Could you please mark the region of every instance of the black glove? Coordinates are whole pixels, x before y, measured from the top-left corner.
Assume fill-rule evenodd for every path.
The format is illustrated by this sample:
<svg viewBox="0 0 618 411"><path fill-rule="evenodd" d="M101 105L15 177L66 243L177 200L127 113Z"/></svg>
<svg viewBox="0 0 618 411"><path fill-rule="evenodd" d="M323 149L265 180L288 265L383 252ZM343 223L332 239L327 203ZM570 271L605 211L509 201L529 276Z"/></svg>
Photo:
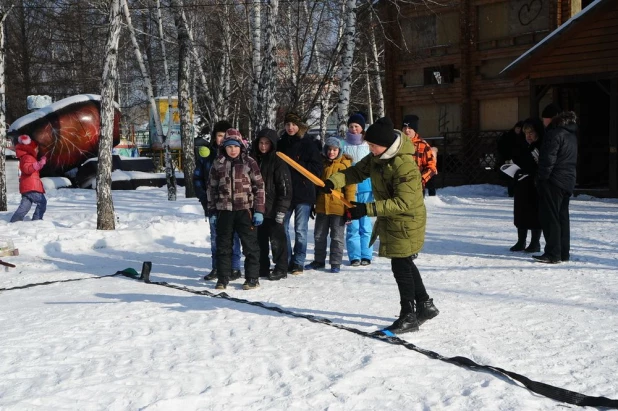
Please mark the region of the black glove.
<svg viewBox="0 0 618 411"><path fill-rule="evenodd" d="M310 217L311 219L315 219L316 213L316 209L315 205L312 205L310 212Z"/></svg>
<svg viewBox="0 0 618 411"><path fill-rule="evenodd" d="M334 183L330 180L326 180L324 186L319 188L323 193L327 194L331 194L333 189L335 188L334 185Z"/></svg>
<svg viewBox="0 0 618 411"><path fill-rule="evenodd" d="M367 215L367 207L366 203L360 203L352 201L351 203L355 206L354 207L349 209L348 208L349 216L352 220L356 220Z"/></svg>

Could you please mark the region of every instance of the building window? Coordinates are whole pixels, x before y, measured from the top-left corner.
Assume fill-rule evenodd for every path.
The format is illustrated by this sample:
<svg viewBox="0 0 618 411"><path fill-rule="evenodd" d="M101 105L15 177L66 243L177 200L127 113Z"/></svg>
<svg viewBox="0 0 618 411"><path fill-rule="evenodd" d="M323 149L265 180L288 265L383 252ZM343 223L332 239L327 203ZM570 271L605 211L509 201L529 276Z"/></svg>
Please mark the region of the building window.
<svg viewBox="0 0 618 411"><path fill-rule="evenodd" d="M447 65L443 66L433 67L424 68L424 85L433 85L448 84L453 83L455 78L457 74L454 65Z"/></svg>

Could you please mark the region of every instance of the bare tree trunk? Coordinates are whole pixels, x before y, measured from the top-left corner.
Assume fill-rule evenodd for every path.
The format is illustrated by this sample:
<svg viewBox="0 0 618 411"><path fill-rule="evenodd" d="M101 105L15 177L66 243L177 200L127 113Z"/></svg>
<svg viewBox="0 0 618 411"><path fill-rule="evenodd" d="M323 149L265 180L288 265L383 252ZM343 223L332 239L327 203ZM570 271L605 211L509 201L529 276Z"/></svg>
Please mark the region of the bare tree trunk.
<svg viewBox="0 0 618 411"><path fill-rule="evenodd" d="M114 121L114 91L116 87L117 73L118 46L121 26L120 9L120 3L127 0L112 0L110 10L110 27L101 86L101 129L99 141L97 181L96 185L97 197L97 230L115 230L115 218L111 187L112 157Z"/></svg>
<svg viewBox="0 0 618 411"><path fill-rule="evenodd" d="M121 0L125 19L127 24L134 49L135 56L138 61L141 72L145 83L150 104L150 108L153 114L158 140L165 144L164 134L159 114L159 109L156 103L152 87L152 82L145 65L144 62L135 33L135 30L132 24L129 10L127 0ZM171 160L166 153L166 158L165 162L167 187L168 191L168 200L172 201L176 199L176 191L175 180L170 177L174 172L171 166Z"/></svg>
<svg viewBox="0 0 618 411"><path fill-rule="evenodd" d="M168 201L176 201L177 197L177 186L174 168L170 151L169 136L172 127L172 108L171 83L167 61L167 57L162 20L160 5L160 0L156 1L157 12L158 30L161 43L165 79L166 81L166 92L168 100L167 109L168 126L167 133L163 142L165 159L166 182L168 190Z"/></svg>
<svg viewBox="0 0 618 411"><path fill-rule="evenodd" d="M267 127L273 129L275 128L276 114L275 109L276 105L275 96L277 81L275 70L276 63L275 58L277 54L276 47L277 43L275 25L275 21L278 11L278 0L270 0L265 4L266 10L266 18L264 38L264 55L259 64L261 66L257 86L257 92L256 105L254 108L254 119L253 130L256 134L260 129ZM254 59L256 54L254 50Z"/></svg>
<svg viewBox="0 0 618 411"><path fill-rule="evenodd" d="M262 63L261 51L262 47L261 34L262 27L261 16L261 0L254 0L251 9L251 34L252 56L252 101L251 106L252 130L256 130L260 126L259 121L261 121L261 104L264 103L260 95L260 86Z"/></svg>
<svg viewBox="0 0 618 411"><path fill-rule="evenodd" d="M4 23L8 14L11 10L13 6L12 6L7 10L0 10L0 211L7 211L8 203L7 197L6 174L5 146L6 140L6 119L5 84L5 48Z"/></svg>
<svg viewBox="0 0 618 411"><path fill-rule="evenodd" d="M373 118L372 96L371 93L371 84L369 72L368 61L367 56L368 55L364 54L364 60L365 78L367 90L367 94L368 118L368 123L371 123Z"/></svg>
<svg viewBox="0 0 618 411"><path fill-rule="evenodd" d="M351 82L352 67L353 63L355 45L356 27L356 0L346 0L346 4L345 19L346 19L343 46L340 88L337 113L338 117L338 126L339 132L342 137L345 135L346 125L348 114L350 100Z"/></svg>
<svg viewBox="0 0 618 411"><path fill-rule="evenodd" d="M206 111L213 123L218 121L218 112L214 103L213 95L208 84L207 77L202 66L201 61L200 54L198 53L193 34L187 22L186 16L182 7L182 0L171 0L171 3L175 9L179 10L181 20L186 30L189 40L191 48L191 53L199 73L200 83L204 91L206 103Z"/></svg>
<svg viewBox="0 0 618 411"><path fill-rule="evenodd" d="M191 49L189 38L186 27L183 23L180 10L177 6L175 14L175 21L179 46L179 59L178 78L179 100L179 106L181 130L183 167L185 186L185 192L186 198L196 197L192 178L195 168L194 144L190 116L190 107L189 103L190 89L189 85L190 81Z"/></svg>
<svg viewBox="0 0 618 411"><path fill-rule="evenodd" d="M379 57L376 40L375 32L373 24L373 14L370 14L370 25L369 23L371 49L372 53L373 76L375 88L375 93L377 100L377 109L378 107L377 117L381 118L385 116L385 105L383 92L380 72ZM368 119L371 124L373 120L371 117Z"/></svg>

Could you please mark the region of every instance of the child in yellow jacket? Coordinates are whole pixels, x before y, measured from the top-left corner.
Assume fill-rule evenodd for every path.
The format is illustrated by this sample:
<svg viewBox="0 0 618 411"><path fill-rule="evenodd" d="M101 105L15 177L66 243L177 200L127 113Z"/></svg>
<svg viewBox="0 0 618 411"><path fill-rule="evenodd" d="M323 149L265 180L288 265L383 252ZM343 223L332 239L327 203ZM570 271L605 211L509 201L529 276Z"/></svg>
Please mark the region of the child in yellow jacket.
<svg viewBox="0 0 618 411"><path fill-rule="evenodd" d="M314 230L315 258L313 262L304 267L308 270L325 268L327 240L330 231L330 264L332 273L339 273L343 257L345 230L345 207L343 203L331 194L327 194L323 192L318 192L317 196L315 226ZM352 157L342 153L342 140L335 137L331 137L326 140L323 150L324 164L322 179L325 180L335 173L350 167L352 163ZM347 201L355 201L356 185L349 185L344 188L343 193Z"/></svg>

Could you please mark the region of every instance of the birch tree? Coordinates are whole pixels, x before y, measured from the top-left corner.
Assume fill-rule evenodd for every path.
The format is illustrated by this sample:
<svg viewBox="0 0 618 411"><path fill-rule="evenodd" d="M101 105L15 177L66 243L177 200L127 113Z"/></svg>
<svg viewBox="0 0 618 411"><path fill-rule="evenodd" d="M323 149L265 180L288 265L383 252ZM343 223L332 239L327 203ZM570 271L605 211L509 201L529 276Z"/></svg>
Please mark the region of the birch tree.
<svg viewBox="0 0 618 411"><path fill-rule="evenodd" d="M341 137L345 135L347 117L350 100L351 82L351 78L354 55L356 31L356 0L346 0L345 23L345 28L343 42L343 47L341 61L341 71L340 88L337 113L338 119L338 127Z"/></svg>
<svg viewBox="0 0 618 411"><path fill-rule="evenodd" d="M99 155L96 187L97 195L97 230L115 230L115 218L111 187L112 157L114 122L114 92L116 88L117 76L117 69L118 47L121 26L120 11L120 2L126 0L111 0L109 19L109 29L101 89L101 110L99 147L98 151Z"/></svg>
<svg viewBox="0 0 618 411"><path fill-rule="evenodd" d="M185 187L185 194L187 198L195 197L195 192L193 184L193 175L195 168L194 143L192 133L192 127L190 119L190 107L189 103L190 91L190 83L191 47L186 26L182 22L181 7L175 7L175 22L177 30L177 37L179 45L179 58L178 83L179 97L178 95L180 117L182 148L183 167ZM172 2L173 7L181 1L177 0Z"/></svg>
<svg viewBox="0 0 618 411"><path fill-rule="evenodd" d="M369 13L369 43L370 43L372 59L371 59L373 79L375 90L375 94L377 101L377 118L381 118L385 116L385 105L381 77L380 73L381 73L379 61L379 56L375 32L373 13ZM369 122L372 122L372 118L370 115Z"/></svg>
<svg viewBox="0 0 618 411"><path fill-rule="evenodd" d="M5 49L4 24L7 16L13 6L12 6L7 10L0 9L0 211L7 211L7 197L6 174L5 146L6 142L6 115L5 92Z"/></svg>
<svg viewBox="0 0 618 411"><path fill-rule="evenodd" d="M264 57L260 58L260 53L253 52L253 59L259 58L262 61L253 62L254 69L259 66L259 71L254 75L258 75L257 82L256 96L254 102L253 131L256 133L261 129L266 127L274 129L276 120L276 103L275 96L277 81L275 70L277 63L275 59L277 55L277 51L276 27L275 20L278 13L278 0L269 0L265 3L266 13L266 20L264 32ZM261 42L254 43L254 48L262 48ZM253 34L254 41L258 41L261 36ZM259 5L254 5L258 9Z"/></svg>
<svg viewBox="0 0 618 411"><path fill-rule="evenodd" d="M176 179L169 146L169 137L172 127L172 105L173 103L171 94L172 88L167 60L167 56L165 44L165 37L163 27L163 22L161 10L160 0L156 0L157 22L162 54L164 70L164 74L166 82L167 108L168 128L163 142L164 147L166 178L166 182L168 189L168 201L176 201Z"/></svg>
<svg viewBox="0 0 618 411"><path fill-rule="evenodd" d="M149 100L150 110L152 111L158 140L163 142L165 150L169 150L169 146L164 136L158 108L156 103L153 91L151 78L146 68L132 22L128 5L127 0L121 0L125 20L130 34L135 56L138 62ZM165 159L166 178L168 193L168 200L172 201L176 201L176 194L175 177L173 177L174 170L172 169L171 158L166 152Z"/></svg>

